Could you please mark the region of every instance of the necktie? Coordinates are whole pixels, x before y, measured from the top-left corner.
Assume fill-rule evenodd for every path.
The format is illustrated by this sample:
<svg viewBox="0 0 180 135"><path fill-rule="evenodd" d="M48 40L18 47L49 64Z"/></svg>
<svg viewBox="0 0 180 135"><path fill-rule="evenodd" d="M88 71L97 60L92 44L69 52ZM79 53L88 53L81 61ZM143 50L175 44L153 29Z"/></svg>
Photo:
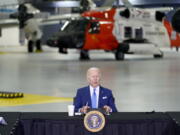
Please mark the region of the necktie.
<svg viewBox="0 0 180 135"><path fill-rule="evenodd" d="M96 103L97 105L97 100L96 89L94 89L91 99L92 103L92 108L97 108Z"/></svg>

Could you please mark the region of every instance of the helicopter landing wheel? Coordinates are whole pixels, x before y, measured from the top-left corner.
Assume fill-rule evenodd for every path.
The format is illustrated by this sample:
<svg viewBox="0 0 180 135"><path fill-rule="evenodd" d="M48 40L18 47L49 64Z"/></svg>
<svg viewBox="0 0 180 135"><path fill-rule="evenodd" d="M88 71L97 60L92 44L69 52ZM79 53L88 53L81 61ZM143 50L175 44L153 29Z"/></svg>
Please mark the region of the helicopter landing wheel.
<svg viewBox="0 0 180 135"><path fill-rule="evenodd" d="M116 51L115 54L115 59L118 60L124 60L124 53L120 51Z"/></svg>

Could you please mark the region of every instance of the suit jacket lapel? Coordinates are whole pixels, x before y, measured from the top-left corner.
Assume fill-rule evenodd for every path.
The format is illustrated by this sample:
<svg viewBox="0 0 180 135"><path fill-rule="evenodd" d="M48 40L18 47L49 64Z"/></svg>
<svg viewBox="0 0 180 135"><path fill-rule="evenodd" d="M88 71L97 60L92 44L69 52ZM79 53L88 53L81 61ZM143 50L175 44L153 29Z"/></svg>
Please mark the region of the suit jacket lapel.
<svg viewBox="0 0 180 135"><path fill-rule="evenodd" d="M88 103L88 106L91 107L92 103L91 104L91 99L90 90L89 86L87 86L86 93L88 95L85 95L87 99Z"/></svg>
<svg viewBox="0 0 180 135"><path fill-rule="evenodd" d="M102 103L103 91L103 89L100 85L99 93L99 97L98 108L100 108Z"/></svg>

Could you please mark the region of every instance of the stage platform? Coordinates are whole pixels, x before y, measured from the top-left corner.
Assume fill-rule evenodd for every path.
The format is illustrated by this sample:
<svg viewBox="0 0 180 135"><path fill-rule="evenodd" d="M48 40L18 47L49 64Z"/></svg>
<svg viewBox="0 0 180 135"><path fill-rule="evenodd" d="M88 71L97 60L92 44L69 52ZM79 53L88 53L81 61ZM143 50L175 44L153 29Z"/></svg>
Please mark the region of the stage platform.
<svg viewBox="0 0 180 135"><path fill-rule="evenodd" d="M92 134L84 128L83 121L84 116L77 116L69 117L67 112L14 112L1 112L0 115L2 117L7 121L8 125L0 125L0 134L3 135L66 135L88 135ZM180 112L117 112L119 113L114 113L109 116L105 116L106 118L106 124L103 130L97 133L93 133L93 135L110 135L108 134L115 135L179 135L180 128L179 124L180 120Z"/></svg>

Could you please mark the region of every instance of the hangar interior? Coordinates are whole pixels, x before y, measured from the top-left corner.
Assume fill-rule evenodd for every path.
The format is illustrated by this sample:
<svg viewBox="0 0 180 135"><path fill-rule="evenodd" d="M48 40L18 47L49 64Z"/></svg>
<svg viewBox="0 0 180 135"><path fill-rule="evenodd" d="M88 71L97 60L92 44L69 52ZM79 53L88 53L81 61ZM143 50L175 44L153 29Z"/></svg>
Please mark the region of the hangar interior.
<svg viewBox="0 0 180 135"><path fill-rule="evenodd" d="M114 56L101 51L94 51L90 53L91 57L91 61L79 61L77 50L72 50L71 54L65 55L59 55L56 49L45 48L47 49L42 54L27 54L25 46L19 48L12 48L1 55L0 59L1 63L0 73L1 91L16 92L21 92L29 94L33 94L57 97L62 98L62 100L54 101L56 103L45 103L49 101L45 101L40 105L38 100L37 103L24 105L16 105L16 99L1 99L1 104L5 106L0 107L0 111L29 111L33 112L35 111L39 112L43 111L62 112L67 111L67 105L72 104L72 100L67 100L63 98L71 99L75 96L77 88L87 85L86 78L86 70L90 67L94 66L99 67L102 71L102 85L111 89L112 89L117 107L119 112L134 111L179 111L180 107L178 103L180 94L179 87L180 86L179 82L180 76L179 77L180 68L179 59L180 57L178 53L169 49L166 50L164 59L155 59L151 56L134 56L128 55L126 61L118 61L114 60Z"/></svg>
<svg viewBox="0 0 180 135"><path fill-rule="evenodd" d="M19 31L12 26L10 31L5 31L7 36L5 39L0 38L0 92L21 92L25 94L23 98L12 99L0 98L0 111L5 112L10 111L33 112L67 112L67 105L72 104L72 101L77 89L87 85L86 74L87 69L91 67L99 67L102 71L102 86L112 89L113 94L115 98L115 102L119 112L140 112L163 111L161 112L170 111L180 111L180 105L178 104L180 93L180 82L179 84L180 76L180 62L179 64L180 54L173 49L168 48L161 48L164 52L164 58L160 59L155 59L150 55L126 55L126 59L123 61L115 61L113 54L102 51L90 51L91 60L85 61L79 61L79 50L74 49L69 51L69 55L59 54L57 48L51 48L43 45L43 53L27 53L27 46L18 44L15 40L19 38ZM157 5L160 4L152 1L146 1L146 2ZM1 5L8 1L4 0ZM173 4L179 2L174 0ZM5 32L0 29L2 34Z"/></svg>

